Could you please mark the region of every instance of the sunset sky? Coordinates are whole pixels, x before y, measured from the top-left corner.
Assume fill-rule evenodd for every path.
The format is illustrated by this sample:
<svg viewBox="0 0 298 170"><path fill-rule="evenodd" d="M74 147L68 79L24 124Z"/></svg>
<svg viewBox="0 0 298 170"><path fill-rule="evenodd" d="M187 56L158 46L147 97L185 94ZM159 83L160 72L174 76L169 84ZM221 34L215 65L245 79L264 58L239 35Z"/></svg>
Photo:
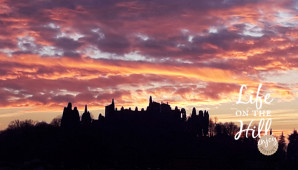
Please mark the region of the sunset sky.
<svg viewBox="0 0 298 170"><path fill-rule="evenodd" d="M262 109L271 110L273 130L288 131L298 127L298 1L294 0L277 1L273 0L256 1L252 0L209 0L191 1L165 0L131 1L65 0L61 1L45 0L24 1L14 0L0 0L0 130L5 129L10 121L17 119L30 119L47 122L62 114L63 108L70 101L82 112L86 103L93 116L96 120L99 113L104 113L104 106L110 104L112 98L115 98L116 107L147 107L150 94L156 102L169 102L173 108L176 106L185 108L190 115L192 107L209 110L211 118L217 117L220 122L237 121L241 118L235 116L235 111L241 109L254 109L256 105L235 105L241 85L246 84L249 92L254 90L254 95L259 84L263 83L262 96L269 92L274 100L270 105L264 105ZM247 120L256 119L250 116Z"/></svg>

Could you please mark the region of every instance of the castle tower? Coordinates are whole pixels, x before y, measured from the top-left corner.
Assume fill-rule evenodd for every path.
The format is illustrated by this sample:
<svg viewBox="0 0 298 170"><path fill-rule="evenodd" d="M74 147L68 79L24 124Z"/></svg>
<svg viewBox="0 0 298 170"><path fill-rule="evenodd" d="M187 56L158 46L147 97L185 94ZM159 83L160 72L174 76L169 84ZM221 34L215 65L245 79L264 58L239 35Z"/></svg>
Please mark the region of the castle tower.
<svg viewBox="0 0 298 170"><path fill-rule="evenodd" d="M112 99L112 103L109 105L105 106L105 116L108 118L113 115L113 114L115 111L115 106L114 99Z"/></svg>
<svg viewBox="0 0 298 170"><path fill-rule="evenodd" d="M80 118L79 113L77 109L77 107L74 107L73 111L72 108L72 103L69 102L66 108L65 106L64 108L61 121L61 127L66 128L70 128L70 129L78 126L80 122Z"/></svg>

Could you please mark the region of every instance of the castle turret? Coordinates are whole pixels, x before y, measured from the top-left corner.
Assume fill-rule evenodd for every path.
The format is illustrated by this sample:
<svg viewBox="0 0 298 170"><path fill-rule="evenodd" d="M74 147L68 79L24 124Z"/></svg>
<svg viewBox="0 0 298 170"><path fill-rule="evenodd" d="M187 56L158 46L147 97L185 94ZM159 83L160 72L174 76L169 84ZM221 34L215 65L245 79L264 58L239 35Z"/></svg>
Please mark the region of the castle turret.
<svg viewBox="0 0 298 170"><path fill-rule="evenodd" d="M87 105L85 105L85 109L84 113L88 112L87 111Z"/></svg>
<svg viewBox="0 0 298 170"><path fill-rule="evenodd" d="M82 115L82 122L81 120L82 125L87 126L91 125L91 121L92 121L90 113L87 109L87 105L85 105L85 110L83 114Z"/></svg>
<svg viewBox="0 0 298 170"><path fill-rule="evenodd" d="M196 108L194 106L192 112L191 117L194 118L196 117Z"/></svg>
<svg viewBox="0 0 298 170"><path fill-rule="evenodd" d="M69 102L67 108L68 109L72 110L72 104L73 103Z"/></svg>

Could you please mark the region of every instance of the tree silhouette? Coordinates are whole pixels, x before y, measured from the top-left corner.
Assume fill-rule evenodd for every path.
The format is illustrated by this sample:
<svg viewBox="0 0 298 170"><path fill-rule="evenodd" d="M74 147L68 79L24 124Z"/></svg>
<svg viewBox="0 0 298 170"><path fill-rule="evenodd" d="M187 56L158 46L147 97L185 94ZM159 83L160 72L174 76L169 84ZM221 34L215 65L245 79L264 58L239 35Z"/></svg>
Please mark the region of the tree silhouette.
<svg viewBox="0 0 298 170"><path fill-rule="evenodd" d="M202 122L203 126L203 130L204 136L207 136L208 134L209 129L208 131L209 127L209 115L208 111L205 110L204 113L203 124Z"/></svg>
<svg viewBox="0 0 298 170"><path fill-rule="evenodd" d="M212 119L211 117L209 120L209 133L211 137L214 136L214 132L215 124Z"/></svg>
<svg viewBox="0 0 298 170"><path fill-rule="evenodd" d="M198 135L200 138L203 134L204 125L205 121L204 123L204 117L203 112L204 111L200 110L196 120L196 124L198 126L195 128L198 128Z"/></svg>
<svg viewBox="0 0 298 170"><path fill-rule="evenodd" d="M22 121L18 120L11 121L9 125L8 124L8 129L12 129L25 128L33 127L35 124L36 123L32 120L29 119L27 120Z"/></svg>
<svg viewBox="0 0 298 170"><path fill-rule="evenodd" d="M282 133L279 137L278 145L278 149L277 153L278 155L281 159L285 159L286 149L286 144L285 137L283 133L282 131Z"/></svg>
<svg viewBox="0 0 298 170"><path fill-rule="evenodd" d="M53 126L56 127L60 127L61 125L61 118L60 117L58 118L51 119L53 120L49 123Z"/></svg>
<svg viewBox="0 0 298 170"><path fill-rule="evenodd" d="M289 142L287 150L287 153L288 159L293 160L298 160L298 135L297 130L294 130L292 134L290 134L288 138Z"/></svg>

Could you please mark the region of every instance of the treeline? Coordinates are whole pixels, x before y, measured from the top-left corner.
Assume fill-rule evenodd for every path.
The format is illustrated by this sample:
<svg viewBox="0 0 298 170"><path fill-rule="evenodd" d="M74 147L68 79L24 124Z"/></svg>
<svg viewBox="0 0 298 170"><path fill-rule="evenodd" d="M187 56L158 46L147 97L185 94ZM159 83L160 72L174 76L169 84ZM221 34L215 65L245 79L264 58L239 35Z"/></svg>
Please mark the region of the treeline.
<svg viewBox="0 0 298 170"><path fill-rule="evenodd" d="M234 140L234 134L240 128L233 123L217 123L215 120L209 119L208 128L208 133L203 129L198 133L189 125L196 119L191 117L184 121L185 126L181 124L176 127L172 124L161 122L149 125L135 125L131 122L126 122L122 124L103 121L96 126L88 126L82 125L72 129L66 129L61 127L61 118L52 119L51 123L41 122L35 122L31 120L20 121L16 120L11 122L6 130L2 131L0 135L0 167L16 169L33 169L37 168L52 169L146 169L193 169L197 168L202 169L245 169L262 168L289 169L297 167L298 157L298 135L296 129L288 138L290 144L286 145L286 138L283 134L278 137L279 141L279 149L275 154L269 157L260 154L257 148L257 140L251 137L247 138L241 138L237 141ZM197 135L202 132L202 136Z"/></svg>

